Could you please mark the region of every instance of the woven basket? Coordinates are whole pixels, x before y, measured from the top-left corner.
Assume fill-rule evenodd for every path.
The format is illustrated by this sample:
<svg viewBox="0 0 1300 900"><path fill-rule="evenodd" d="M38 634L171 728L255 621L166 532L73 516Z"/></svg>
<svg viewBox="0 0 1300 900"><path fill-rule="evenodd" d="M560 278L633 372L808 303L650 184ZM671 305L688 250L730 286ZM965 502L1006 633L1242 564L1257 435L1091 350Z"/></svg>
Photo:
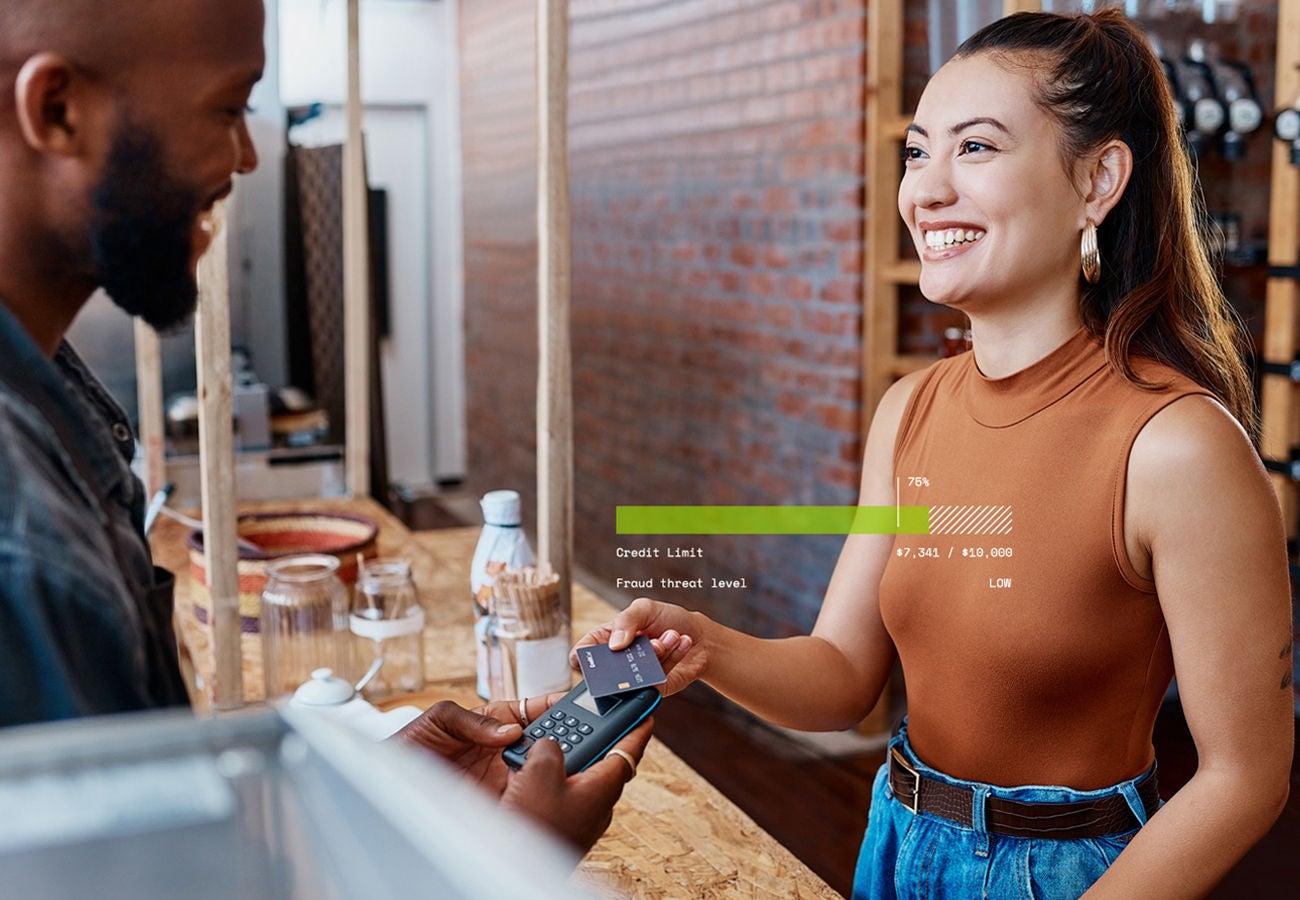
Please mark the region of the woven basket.
<svg viewBox="0 0 1300 900"><path fill-rule="evenodd" d="M260 595L267 581L269 565L277 559L287 556L308 553L334 555L341 562L336 574L350 591L358 576L357 555L372 559L376 554L377 525L373 521L359 517L320 513L263 513L240 516L237 522L237 534L262 549L260 553L241 546L237 563L239 590L240 628L243 634L258 635ZM205 626L209 620L209 600L202 532L196 529L189 537L190 569L193 587L192 615Z"/></svg>

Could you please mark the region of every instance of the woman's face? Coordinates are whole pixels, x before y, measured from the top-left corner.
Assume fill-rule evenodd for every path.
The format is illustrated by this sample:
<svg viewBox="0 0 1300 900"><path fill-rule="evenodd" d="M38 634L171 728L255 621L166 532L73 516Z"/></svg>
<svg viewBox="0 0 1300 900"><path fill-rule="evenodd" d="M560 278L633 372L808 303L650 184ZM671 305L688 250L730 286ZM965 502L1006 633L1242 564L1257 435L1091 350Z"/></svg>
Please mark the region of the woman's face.
<svg viewBox="0 0 1300 900"><path fill-rule="evenodd" d="M898 206L923 263L919 287L927 299L975 314L1077 300L1080 257L1080 234L1085 222L1082 184L1077 190L1062 165L1057 124L1033 102L1031 76L1019 67L1003 68L988 54L950 60L929 82L920 101L905 144L905 172L899 189Z"/></svg>

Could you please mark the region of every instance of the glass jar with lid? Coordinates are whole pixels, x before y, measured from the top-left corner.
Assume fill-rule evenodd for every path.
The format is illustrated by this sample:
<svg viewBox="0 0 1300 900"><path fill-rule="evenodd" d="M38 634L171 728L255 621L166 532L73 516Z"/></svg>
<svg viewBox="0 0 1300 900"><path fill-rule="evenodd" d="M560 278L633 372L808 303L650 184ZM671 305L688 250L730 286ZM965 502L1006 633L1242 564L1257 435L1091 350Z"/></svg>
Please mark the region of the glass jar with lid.
<svg viewBox="0 0 1300 900"><path fill-rule="evenodd" d="M424 668L422 635L425 619L419 600L409 560L400 558L379 558L364 562L353 595L349 624L357 672L367 670L377 660L382 660L378 670L361 691L366 700L371 700L421 690L424 685Z"/></svg>

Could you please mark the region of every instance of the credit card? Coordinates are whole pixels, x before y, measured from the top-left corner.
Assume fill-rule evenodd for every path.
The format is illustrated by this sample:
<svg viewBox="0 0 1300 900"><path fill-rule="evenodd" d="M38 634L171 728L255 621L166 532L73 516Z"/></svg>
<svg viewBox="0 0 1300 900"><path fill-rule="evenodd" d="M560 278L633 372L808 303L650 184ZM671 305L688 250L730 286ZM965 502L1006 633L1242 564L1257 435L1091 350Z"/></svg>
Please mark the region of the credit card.
<svg viewBox="0 0 1300 900"><path fill-rule="evenodd" d="M657 658L649 638L643 635L636 638L632 644L620 651L612 651L607 644L579 648L577 652L580 667L591 696L598 699L641 688L657 685L666 681L666 676Z"/></svg>

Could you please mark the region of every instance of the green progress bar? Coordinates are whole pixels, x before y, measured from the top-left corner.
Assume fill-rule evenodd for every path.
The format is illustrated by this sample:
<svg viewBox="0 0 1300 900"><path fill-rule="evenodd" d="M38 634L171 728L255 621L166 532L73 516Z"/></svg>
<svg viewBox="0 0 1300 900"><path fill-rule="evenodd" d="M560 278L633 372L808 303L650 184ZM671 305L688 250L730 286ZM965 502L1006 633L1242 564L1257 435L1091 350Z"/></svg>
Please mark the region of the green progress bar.
<svg viewBox="0 0 1300 900"><path fill-rule="evenodd" d="M690 535L723 534L803 535L820 534L929 534L929 507L917 506L618 506L616 510L616 532L620 535Z"/></svg>

